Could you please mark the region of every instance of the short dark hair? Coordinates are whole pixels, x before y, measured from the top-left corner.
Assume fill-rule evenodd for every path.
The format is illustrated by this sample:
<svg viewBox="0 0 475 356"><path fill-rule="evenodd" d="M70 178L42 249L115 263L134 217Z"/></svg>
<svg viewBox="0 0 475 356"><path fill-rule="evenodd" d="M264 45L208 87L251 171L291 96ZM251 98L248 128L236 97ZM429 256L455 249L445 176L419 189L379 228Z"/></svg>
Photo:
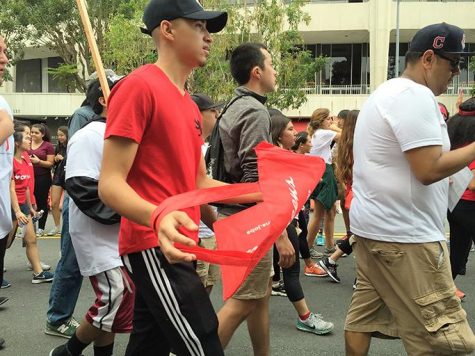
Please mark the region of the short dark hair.
<svg viewBox="0 0 475 356"><path fill-rule="evenodd" d="M423 54L422 52L410 52L410 51L406 53L405 58L405 66L407 67L408 64L415 64Z"/></svg>
<svg viewBox="0 0 475 356"><path fill-rule="evenodd" d="M265 57L261 50L267 50L267 48L264 44L258 43L245 43L240 45L236 48L232 52L230 60L230 65L231 73L233 77L239 85L243 85L249 82L251 70L256 66L262 69L264 68L264 63Z"/></svg>

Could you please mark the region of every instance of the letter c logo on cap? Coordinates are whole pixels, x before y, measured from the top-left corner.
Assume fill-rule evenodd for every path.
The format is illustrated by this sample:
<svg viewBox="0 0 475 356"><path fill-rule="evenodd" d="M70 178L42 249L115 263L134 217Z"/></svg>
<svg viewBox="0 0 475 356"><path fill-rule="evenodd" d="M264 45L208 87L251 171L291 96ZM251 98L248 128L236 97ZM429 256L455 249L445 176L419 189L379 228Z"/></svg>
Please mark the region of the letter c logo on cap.
<svg viewBox="0 0 475 356"><path fill-rule="evenodd" d="M433 48L436 49L442 49L445 41L445 37L442 36L438 36L434 39L433 44Z"/></svg>

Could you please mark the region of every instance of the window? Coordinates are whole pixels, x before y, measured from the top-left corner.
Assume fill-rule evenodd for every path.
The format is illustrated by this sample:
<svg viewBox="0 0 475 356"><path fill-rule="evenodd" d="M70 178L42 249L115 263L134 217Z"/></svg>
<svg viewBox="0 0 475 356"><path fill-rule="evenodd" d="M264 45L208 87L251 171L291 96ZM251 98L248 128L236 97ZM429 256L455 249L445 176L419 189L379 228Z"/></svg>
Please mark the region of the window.
<svg viewBox="0 0 475 356"><path fill-rule="evenodd" d="M32 59L28 60L24 60L17 63L16 68L16 92L27 92L29 93L42 92L42 64L41 59Z"/></svg>

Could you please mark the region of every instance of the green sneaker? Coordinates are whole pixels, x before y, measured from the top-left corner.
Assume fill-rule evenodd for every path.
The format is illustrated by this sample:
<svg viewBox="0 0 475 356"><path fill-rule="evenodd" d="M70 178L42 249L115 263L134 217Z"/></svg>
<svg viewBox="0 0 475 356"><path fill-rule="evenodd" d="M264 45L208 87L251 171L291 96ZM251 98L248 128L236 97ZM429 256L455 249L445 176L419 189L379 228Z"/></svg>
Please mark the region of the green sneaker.
<svg viewBox="0 0 475 356"><path fill-rule="evenodd" d="M297 329L302 331L309 332L320 335L324 335L332 332L334 327L333 323L329 322L323 320L321 315L317 314L311 313L309 317L304 321L298 319L296 325Z"/></svg>
<svg viewBox="0 0 475 356"><path fill-rule="evenodd" d="M44 330L44 333L49 335L67 338L71 338L75 332L77 327L79 326L79 323L73 318L71 318L71 319L62 324L61 324L57 326L53 325L47 321L46 326Z"/></svg>

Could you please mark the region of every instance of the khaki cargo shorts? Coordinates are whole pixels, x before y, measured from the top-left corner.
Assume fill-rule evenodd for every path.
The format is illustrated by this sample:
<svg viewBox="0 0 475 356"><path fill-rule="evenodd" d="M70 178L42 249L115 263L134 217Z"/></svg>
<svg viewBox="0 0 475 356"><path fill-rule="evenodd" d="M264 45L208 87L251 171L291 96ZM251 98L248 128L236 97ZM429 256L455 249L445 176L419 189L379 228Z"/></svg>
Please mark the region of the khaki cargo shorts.
<svg viewBox="0 0 475 356"><path fill-rule="evenodd" d="M255 266L254 270L250 273L246 279L240 287L231 298L243 300L252 300L264 298L270 291L270 278L274 275L273 268L273 250L271 247L269 250L259 263ZM228 215L218 214L218 220L228 217L226 216Z"/></svg>
<svg viewBox="0 0 475 356"><path fill-rule="evenodd" d="M210 264L210 263L198 260L196 270L202 282L205 287L212 286L216 283L219 278L220 273L219 266L214 264ZM216 250L216 239L214 235L208 238L204 238L199 240L199 246L211 250Z"/></svg>
<svg viewBox="0 0 475 356"><path fill-rule="evenodd" d="M455 286L451 276L449 257L447 245L444 241L428 243L410 244L381 242L357 236L357 242L353 247L356 254L357 272L357 286L354 292L347 316L345 330L355 332L371 332L375 336L382 334L401 338L409 355L456 355L469 354L475 350L475 337L467 321L466 314L461 305L460 301L455 295Z"/></svg>

